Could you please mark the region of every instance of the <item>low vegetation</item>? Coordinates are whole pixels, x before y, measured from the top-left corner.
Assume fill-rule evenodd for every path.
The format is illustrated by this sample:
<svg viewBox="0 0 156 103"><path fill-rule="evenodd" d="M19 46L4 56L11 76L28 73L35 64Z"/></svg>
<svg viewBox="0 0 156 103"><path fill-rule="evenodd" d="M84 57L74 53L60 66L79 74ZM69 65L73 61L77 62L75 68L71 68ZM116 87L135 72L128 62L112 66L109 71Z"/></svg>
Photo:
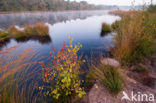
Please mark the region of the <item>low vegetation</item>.
<svg viewBox="0 0 156 103"><path fill-rule="evenodd" d="M115 38L114 40L115 48L113 51L113 53L114 57L121 61L124 65L137 63L141 61L146 57L150 56L151 54L155 52L155 48L156 42L155 43L156 37L156 32L155 28L156 26L156 22L155 13L141 10L142 11L137 11L129 12L129 14L127 15L122 16L122 17L121 21L118 21L113 24L112 27L118 34ZM152 11L151 9L150 11Z"/></svg>
<svg viewBox="0 0 156 103"><path fill-rule="evenodd" d="M39 59L36 48L34 51L34 47L21 50L21 52L18 51L18 48L22 47L19 45L6 49L5 51L0 51L0 91L0 103L36 103L38 97L34 95L38 95L38 93L36 92L38 84L38 81L31 81L38 78L39 81L39 76L37 76L37 69L39 73L39 66L36 65L36 62L32 62L37 59ZM33 67L34 65L35 65L34 69ZM36 56L36 59L34 57ZM33 70L31 69L33 68Z"/></svg>
<svg viewBox="0 0 156 103"><path fill-rule="evenodd" d="M140 65L134 70L137 72L148 72L149 71L148 67Z"/></svg>
<svg viewBox="0 0 156 103"><path fill-rule="evenodd" d="M36 36L40 37L44 36L48 36L49 34L49 30L48 26L42 23L38 23L33 26L27 25L29 26L25 26L23 30L20 30L15 27L17 26L12 26L7 29L9 30L4 31L0 31L0 40L2 41L6 39L7 38L13 38L19 40L17 39L21 39L26 37L30 38L28 37Z"/></svg>
<svg viewBox="0 0 156 103"><path fill-rule="evenodd" d="M104 35L112 31L111 26L111 25L104 23L102 25L102 30L101 35Z"/></svg>
<svg viewBox="0 0 156 103"><path fill-rule="evenodd" d="M86 77L86 81L88 85L88 83L91 84L93 83L94 84L96 80L99 80L101 84L102 84L107 88L108 88L109 91L114 94L117 94L122 90L123 86L123 82L122 77L119 71L117 70L119 69L108 65L104 66L99 66L97 67L93 66L93 69L90 71L88 73Z"/></svg>
<svg viewBox="0 0 156 103"><path fill-rule="evenodd" d="M50 86L43 85L45 86L39 88L44 91L45 91L44 94L51 97L55 100L55 103L57 102L60 103L71 103L71 98L77 97L82 98L83 95L85 95L85 93L84 89L80 86L82 82L79 77L80 73L80 66L83 62L80 57L77 56L77 52L78 52L81 46L82 45L77 45L73 46L72 44L72 40L70 37L70 42L68 47L64 42L64 44L60 51L58 52L56 56L55 57L54 51L54 47L53 50L50 54L52 61L53 66L51 67L46 67L42 62L41 64L43 71L43 80L48 83L54 82L54 85L48 85ZM54 80L56 81L53 81Z"/></svg>

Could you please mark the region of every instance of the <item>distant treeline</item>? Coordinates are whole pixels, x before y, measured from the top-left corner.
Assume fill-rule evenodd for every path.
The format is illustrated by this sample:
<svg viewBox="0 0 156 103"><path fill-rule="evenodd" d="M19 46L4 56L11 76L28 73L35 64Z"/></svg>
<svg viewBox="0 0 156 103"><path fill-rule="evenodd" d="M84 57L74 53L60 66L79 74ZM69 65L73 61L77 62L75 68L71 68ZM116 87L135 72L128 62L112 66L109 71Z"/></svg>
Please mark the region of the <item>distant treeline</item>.
<svg viewBox="0 0 156 103"><path fill-rule="evenodd" d="M73 1L67 0L69 1L61 0L0 0L0 9L1 13L3 11L46 11L50 10L54 11L69 10L84 10L101 9L111 9L116 7L114 6L110 6L96 5L88 4L87 2L83 1L79 2Z"/></svg>

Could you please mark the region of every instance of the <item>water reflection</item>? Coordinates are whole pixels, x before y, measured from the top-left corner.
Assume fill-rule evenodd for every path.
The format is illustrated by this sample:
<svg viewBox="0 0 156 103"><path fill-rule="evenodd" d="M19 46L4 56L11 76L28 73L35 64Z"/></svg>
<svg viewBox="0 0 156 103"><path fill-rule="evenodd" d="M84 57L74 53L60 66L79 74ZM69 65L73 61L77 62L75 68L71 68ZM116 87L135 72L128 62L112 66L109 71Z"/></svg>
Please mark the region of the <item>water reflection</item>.
<svg viewBox="0 0 156 103"><path fill-rule="evenodd" d="M38 41L42 44L46 44L52 42L50 36L34 36L30 37L27 37L19 39L16 39L17 42L26 42L30 40Z"/></svg>
<svg viewBox="0 0 156 103"><path fill-rule="evenodd" d="M116 20L120 19L120 17L107 14L107 12L105 11L92 11L94 12L88 11L90 12L62 12L52 13L22 14L10 14L0 15L0 24L1 28L6 28L11 25L15 24L20 26L21 25L29 24L34 23L40 21L45 22L49 27L50 33L49 37L41 38L35 38L37 37L30 38L26 38L22 40L17 41L13 39L11 39L9 43L4 46L0 52L0 56L3 56L4 56L1 52L2 51L6 52L8 50L7 54L11 55L13 52L13 50L7 49L14 46L17 46L17 48L15 48L15 53L25 50L23 54L17 55L14 56L17 57L24 57L16 62L18 63L14 62L16 67L10 69L14 71L15 72L8 72L11 73L15 73L15 76L13 76L16 81L10 82L13 83L13 84L5 85L10 88L8 91L13 89L19 91L16 97L26 101L20 102L23 103L30 103L34 101L32 100L36 100L36 103L39 103L45 100L40 96L42 96L37 88L38 87L42 84L41 80L41 68L39 64L36 64L30 65L28 69L25 69L22 67L19 70L16 66L21 66L20 64L25 64L22 62L33 63L39 63L37 62L42 61L46 64L50 64L51 61L48 59L50 58L49 53L51 50L51 46L54 45L56 51L58 51L61 47L63 42L69 43L68 42L68 36L72 36L73 40L73 45L79 43L80 43L84 46L79 50L79 55L82 55L83 57L88 56L88 58L92 56L97 57L101 53L107 53L109 49L107 48L112 47L113 47L112 39L116 33L109 33L108 35L101 37L100 32L101 34L101 26L103 22L107 22L105 23L110 24L112 23ZM34 51L34 47L37 47L37 50L30 54L26 52L30 51L26 48L30 48L31 46ZM6 59L6 61L9 61L10 58L3 57L6 58L4 59L0 57L0 63ZM3 88L0 88L0 95L3 91L4 94ZM18 83L18 87L14 87L15 82ZM0 87L2 87L4 83L0 83ZM88 17L85 15L96 15ZM6 82L7 83L11 81L9 80L9 78ZM88 67L84 67L83 70L84 70ZM3 74L0 74L0 80L2 75ZM3 65L0 65L1 69ZM47 99L44 101L48 102ZM83 19L81 18L87 18L85 19L81 20ZM20 46L19 48L18 46L19 44ZM9 75L5 75L3 76L7 76ZM8 97L10 96L6 96L4 97ZM9 66L11 66L10 63ZM7 69L2 69L5 70Z"/></svg>
<svg viewBox="0 0 156 103"><path fill-rule="evenodd" d="M9 14L0 14L0 27L1 29L5 29L9 27L11 25L19 25L19 26L38 23L39 22L47 22L51 24L54 24L58 22L65 22L70 20L74 20L78 19L78 18L82 20L87 18L88 16L99 15L103 15L107 13L109 11L78 11L74 12L70 11L68 12L46 12L30 13L23 13L17 14L19 13Z"/></svg>

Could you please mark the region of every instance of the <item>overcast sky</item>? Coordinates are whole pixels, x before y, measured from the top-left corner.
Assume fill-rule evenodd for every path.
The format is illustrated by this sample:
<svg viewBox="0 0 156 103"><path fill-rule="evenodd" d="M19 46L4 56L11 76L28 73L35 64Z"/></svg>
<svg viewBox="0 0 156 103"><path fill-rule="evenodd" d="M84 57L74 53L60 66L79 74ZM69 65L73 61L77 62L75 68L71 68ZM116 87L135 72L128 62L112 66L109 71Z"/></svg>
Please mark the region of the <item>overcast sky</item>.
<svg viewBox="0 0 156 103"><path fill-rule="evenodd" d="M132 5L132 3L134 0L76 0L77 1L87 1L88 3L97 4L111 5ZM134 4L136 5L140 5L141 3L141 5L145 3L148 4L152 1L150 0L135 0L135 2ZM153 0L153 3L156 4L156 0ZM74 1L74 0L70 0L70 1Z"/></svg>

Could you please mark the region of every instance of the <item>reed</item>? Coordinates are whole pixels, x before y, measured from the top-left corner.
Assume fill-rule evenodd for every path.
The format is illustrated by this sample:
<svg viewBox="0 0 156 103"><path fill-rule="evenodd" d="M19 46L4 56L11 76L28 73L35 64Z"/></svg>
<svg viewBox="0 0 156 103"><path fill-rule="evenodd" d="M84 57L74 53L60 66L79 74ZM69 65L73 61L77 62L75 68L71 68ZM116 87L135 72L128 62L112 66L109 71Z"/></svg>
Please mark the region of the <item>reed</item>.
<svg viewBox="0 0 156 103"><path fill-rule="evenodd" d="M123 65L133 64L137 63L141 61L146 57L150 56L151 54L155 52L155 44L156 46L155 38L156 40L155 32L156 34L155 27L156 23L154 14L152 14L146 11L140 10L142 11L136 11L127 15L124 15L121 20L121 21L118 22L118 24L113 24L113 26L116 25L114 29L118 34L114 39L114 41L115 47L113 51L114 57L121 61Z"/></svg>

